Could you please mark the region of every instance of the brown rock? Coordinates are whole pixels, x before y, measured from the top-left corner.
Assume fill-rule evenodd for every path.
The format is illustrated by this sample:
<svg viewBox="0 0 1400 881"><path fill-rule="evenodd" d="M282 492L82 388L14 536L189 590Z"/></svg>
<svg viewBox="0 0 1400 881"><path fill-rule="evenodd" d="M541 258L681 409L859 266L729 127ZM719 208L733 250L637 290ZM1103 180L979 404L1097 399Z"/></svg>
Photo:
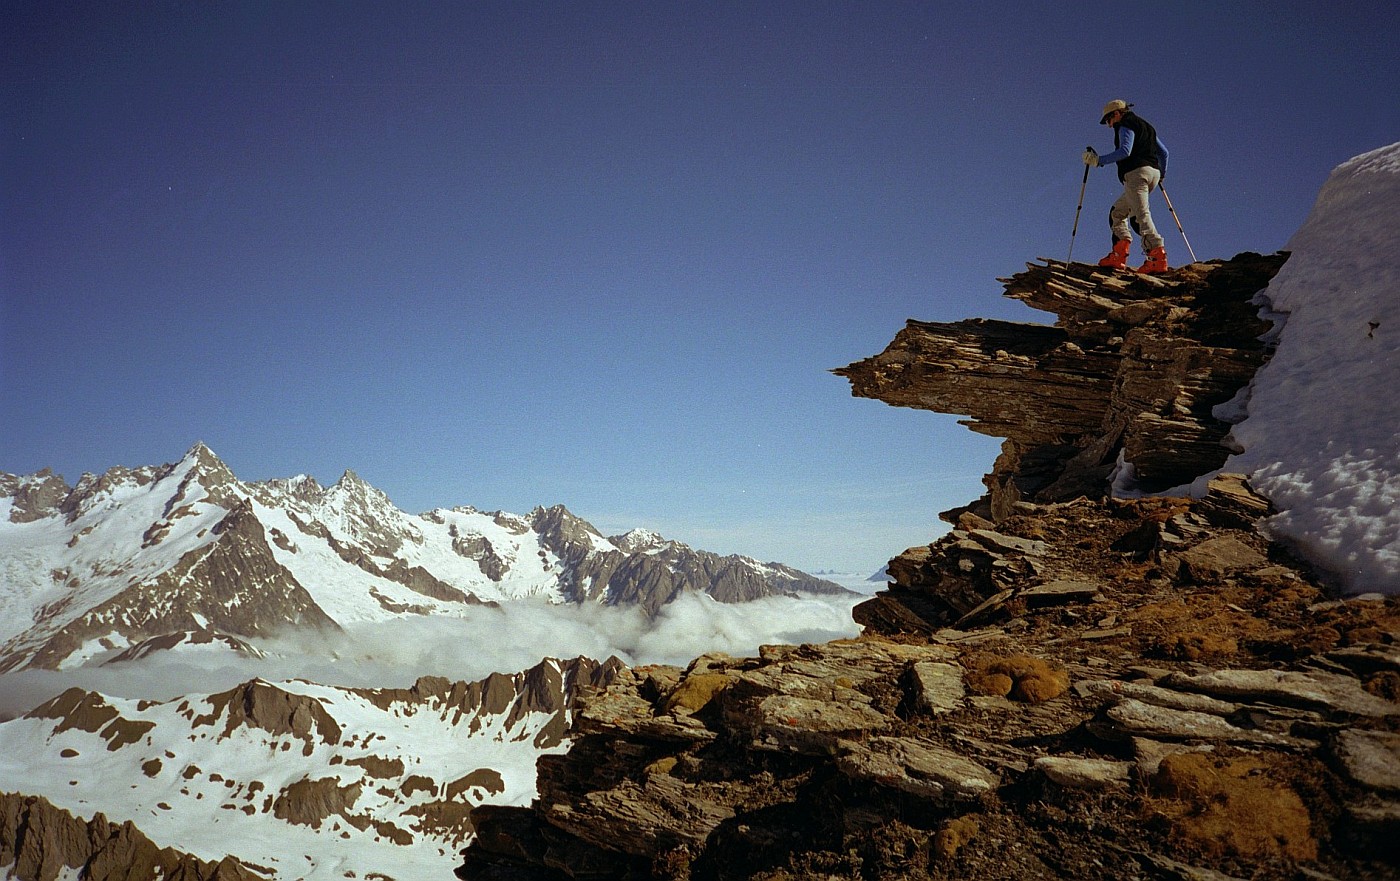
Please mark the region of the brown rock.
<svg viewBox="0 0 1400 881"><path fill-rule="evenodd" d="M208 862L174 849L158 847L130 822L115 825L99 813L86 822L38 797L0 793L0 866L10 866L10 876L21 881L50 881L65 873L97 881L263 881L265 874L254 872L231 855L217 862Z"/></svg>
<svg viewBox="0 0 1400 881"><path fill-rule="evenodd" d="M1233 536L1223 536L1210 539L1178 555L1182 568L1182 575L1198 583L1209 583L1240 571L1262 567L1267 564L1267 557Z"/></svg>
<svg viewBox="0 0 1400 881"><path fill-rule="evenodd" d="M939 324L911 321L882 354L834 371L851 381L852 393L893 404L968 416L971 429L1008 439L988 484L996 521L1008 515L1017 500L1057 501L1085 491L1106 493L1103 481L1121 450L1148 489L1162 489L1187 482L1222 465L1228 452L1220 445L1228 427L1210 413L1247 383L1266 355L1258 338L1266 329L1249 300L1279 269L1284 258L1242 254L1230 262L1168 279L1125 281L1090 268L1049 261L1005 281L1007 295L1059 314L1056 328L978 320Z"/></svg>

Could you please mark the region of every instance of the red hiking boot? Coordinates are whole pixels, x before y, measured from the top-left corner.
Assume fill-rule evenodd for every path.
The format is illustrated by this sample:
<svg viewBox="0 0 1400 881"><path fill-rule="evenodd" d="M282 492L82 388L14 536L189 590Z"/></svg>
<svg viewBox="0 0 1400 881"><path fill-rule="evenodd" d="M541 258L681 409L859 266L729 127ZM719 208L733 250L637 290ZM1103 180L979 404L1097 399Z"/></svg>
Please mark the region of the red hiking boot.
<svg viewBox="0 0 1400 881"><path fill-rule="evenodd" d="M1129 254L1130 241L1125 239L1117 239L1113 243L1112 251L1098 262L1098 266L1109 268L1122 268L1126 266Z"/></svg>
<svg viewBox="0 0 1400 881"><path fill-rule="evenodd" d="M1136 271L1143 274L1161 274L1168 271L1168 266L1166 253L1164 247L1159 247L1150 251L1146 261Z"/></svg>

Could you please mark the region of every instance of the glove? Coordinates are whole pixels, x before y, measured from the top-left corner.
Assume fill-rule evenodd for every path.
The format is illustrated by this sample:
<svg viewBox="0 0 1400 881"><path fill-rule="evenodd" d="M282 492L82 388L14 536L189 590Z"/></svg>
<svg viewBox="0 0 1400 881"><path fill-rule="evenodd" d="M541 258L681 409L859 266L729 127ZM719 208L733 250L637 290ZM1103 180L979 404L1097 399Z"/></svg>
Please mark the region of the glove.
<svg viewBox="0 0 1400 881"><path fill-rule="evenodd" d="M1092 147L1087 147L1082 156L1083 161L1086 166L1093 167L1098 167L1098 155Z"/></svg>

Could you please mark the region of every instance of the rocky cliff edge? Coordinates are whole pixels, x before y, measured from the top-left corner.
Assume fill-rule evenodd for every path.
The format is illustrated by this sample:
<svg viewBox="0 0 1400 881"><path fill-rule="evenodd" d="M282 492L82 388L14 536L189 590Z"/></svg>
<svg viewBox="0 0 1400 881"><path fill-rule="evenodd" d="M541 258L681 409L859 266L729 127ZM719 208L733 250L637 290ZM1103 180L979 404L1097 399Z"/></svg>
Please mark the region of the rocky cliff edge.
<svg viewBox="0 0 1400 881"><path fill-rule="evenodd" d="M1400 607L1394 598L1333 599L1307 568L1256 530L1270 506L1238 475L1215 473L1226 460L1232 401L1269 354L1252 299L1286 257L1246 254L1150 278L1046 261L1006 281L1008 294L1060 316L1055 327L977 321L938 325L912 321L883 354L840 370L858 395L968 416L972 429L1007 438L980 500L944 515L957 528L890 561L891 587L857 609L863 637L824 645L765 647L756 659L706 655L686 667L635 667L586 700L575 721L573 750L540 761L539 797L530 808L482 807L473 814L478 836L457 875L472 879L965 878L1396 879L1400 818ZM1154 492L1194 482L1196 491L1115 499L1109 481Z"/></svg>

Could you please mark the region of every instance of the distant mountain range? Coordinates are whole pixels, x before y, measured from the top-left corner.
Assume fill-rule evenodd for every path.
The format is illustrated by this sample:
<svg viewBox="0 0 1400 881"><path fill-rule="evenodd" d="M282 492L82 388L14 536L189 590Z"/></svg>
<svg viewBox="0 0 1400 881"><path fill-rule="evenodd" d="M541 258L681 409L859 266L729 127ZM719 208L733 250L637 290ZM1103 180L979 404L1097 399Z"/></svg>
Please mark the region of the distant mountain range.
<svg viewBox="0 0 1400 881"><path fill-rule="evenodd" d="M471 606L534 598L556 603L629 604L653 614L687 592L701 592L721 602L741 602L774 595L846 593L843 587L783 565L709 553L640 529L609 538L562 506L540 507L524 516L459 507L410 516L350 470L329 488L306 476L244 484L209 448L199 442L178 463L85 474L74 487L48 469L25 477L0 472L0 672L30 668L65 669L174 649L253 652L250 641L294 626L333 631L346 625L426 615L460 615Z"/></svg>
<svg viewBox="0 0 1400 881"><path fill-rule="evenodd" d="M192 694L167 701L126 700L73 687L21 717L0 724L0 869L13 860L11 878L52 878L61 865L94 881L155 878L241 879L450 878L460 850L473 834L469 811L483 802L525 804L535 792L535 761L542 754L562 751L575 697L581 688L606 686L622 664L581 659L545 660L527 671L469 683L425 676L408 688L354 689L297 681L273 683L255 679L215 694ZM117 835L94 816L129 825Z"/></svg>

